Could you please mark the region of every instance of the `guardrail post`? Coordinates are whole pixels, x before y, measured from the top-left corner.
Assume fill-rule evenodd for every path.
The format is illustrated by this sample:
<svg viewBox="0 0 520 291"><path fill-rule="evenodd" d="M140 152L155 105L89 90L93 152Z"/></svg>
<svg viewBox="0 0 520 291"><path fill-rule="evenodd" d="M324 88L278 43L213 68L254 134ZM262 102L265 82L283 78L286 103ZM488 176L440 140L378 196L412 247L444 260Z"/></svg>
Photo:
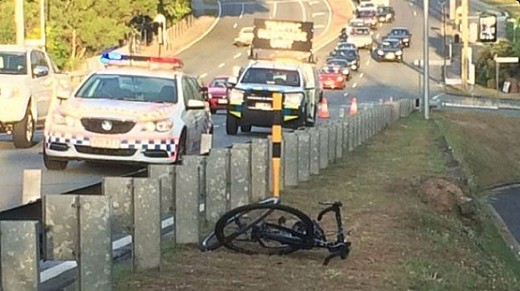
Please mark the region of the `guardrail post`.
<svg viewBox="0 0 520 291"><path fill-rule="evenodd" d="M370 109L368 109L364 111L363 118L363 143L364 143L368 140L369 136L369 117Z"/></svg>
<svg viewBox="0 0 520 291"><path fill-rule="evenodd" d="M112 205L112 210L113 216L111 220L111 225L112 231L115 236L128 235L132 235L133 227L133 221L134 217L133 212L133 195L134 189L133 178L129 177L104 177L102 181L102 194L109 197Z"/></svg>
<svg viewBox="0 0 520 291"><path fill-rule="evenodd" d="M206 214L206 204L207 206L206 200L207 196L206 195L206 185L205 187L206 179L206 161L207 157L198 155L187 155L182 158L183 165L188 165L192 164L196 165L198 174L197 173L198 179L198 194L199 216L199 227L206 227L208 224L208 220Z"/></svg>
<svg viewBox="0 0 520 291"><path fill-rule="evenodd" d="M329 123L327 124L328 130L328 140L329 138L328 147L328 152L329 164L335 163L336 159L336 153L337 133L337 128L335 124L336 123Z"/></svg>
<svg viewBox="0 0 520 291"><path fill-rule="evenodd" d="M284 160L280 158L279 185L279 191L283 191L285 182L284 183L285 178L284 169L285 165L285 161ZM272 158L269 158L268 180L269 186L269 190L272 194L273 192L273 169ZM269 149L268 153L269 157L272 157L273 146L272 139L272 135L269 135L268 138ZM285 155L284 154L284 141L282 138L281 145L281 156Z"/></svg>
<svg viewBox="0 0 520 291"><path fill-rule="evenodd" d="M181 244L198 243L199 239L199 207L200 195L199 170L197 164L183 164L176 169L175 194L175 205L176 205L174 222L175 228L175 239L176 243Z"/></svg>
<svg viewBox="0 0 520 291"><path fill-rule="evenodd" d="M221 216L229 209L230 189L230 150L227 148L214 148L210 153L207 159L206 168L206 184L207 204L206 208L208 221L210 225L216 223Z"/></svg>
<svg viewBox="0 0 520 291"><path fill-rule="evenodd" d="M351 120L350 117L349 117L344 120L341 123L343 135L342 140L343 152L346 156L347 151L349 151L349 143L350 135L349 137L350 123Z"/></svg>
<svg viewBox="0 0 520 291"><path fill-rule="evenodd" d="M110 290L112 287L112 243L110 219L111 217L111 208L109 198L101 195L83 195L79 197L79 226L80 226L78 262L80 290Z"/></svg>
<svg viewBox="0 0 520 291"><path fill-rule="evenodd" d="M310 161L311 163L310 156L310 140L311 138L308 129L301 129L296 131L298 152L298 160L297 165L298 163L297 173L298 181L304 182L310 180Z"/></svg>
<svg viewBox="0 0 520 291"><path fill-rule="evenodd" d="M356 135L355 126L355 116L349 116L348 121L349 125L348 126L348 151L350 152L354 150L355 148L355 140L356 138L355 133Z"/></svg>
<svg viewBox="0 0 520 291"><path fill-rule="evenodd" d="M252 198L253 202L256 202L265 199L269 197L268 186L268 174L269 154L268 156L269 148L269 144L267 139L253 139L251 146L251 169L252 181L251 186Z"/></svg>
<svg viewBox="0 0 520 291"><path fill-rule="evenodd" d="M336 140L335 147L336 155L336 160L341 160L343 157L343 143L344 145L343 138L344 135L343 130L343 123L342 121L335 123L336 131Z"/></svg>
<svg viewBox="0 0 520 291"><path fill-rule="evenodd" d="M319 128L315 127L309 129L310 141L310 167L309 167L311 176L312 175L318 175L320 172L320 133Z"/></svg>
<svg viewBox="0 0 520 291"><path fill-rule="evenodd" d="M285 164L284 168L285 176L285 186L298 186L298 141L296 133L285 133L284 136L284 145L283 143L284 150L282 156Z"/></svg>
<svg viewBox="0 0 520 291"><path fill-rule="evenodd" d="M357 148L362 142L362 138L361 121L361 117L362 111L359 112L359 113L355 115L355 123L356 135L356 139L355 148Z"/></svg>
<svg viewBox="0 0 520 291"><path fill-rule="evenodd" d="M320 169L326 169L328 166L329 162L329 144L328 146L329 140L329 130L327 126L325 125L321 125L318 127L319 131L319 147L320 161L319 165Z"/></svg>
<svg viewBox="0 0 520 291"><path fill-rule="evenodd" d="M174 187L175 179L175 165L148 165L148 172L149 178L152 178L160 180L161 192L161 218L169 217L173 217L175 208L175 185Z"/></svg>
<svg viewBox="0 0 520 291"><path fill-rule="evenodd" d="M41 169L23 169L23 179L22 202L23 205L33 202L41 198Z"/></svg>
<svg viewBox="0 0 520 291"><path fill-rule="evenodd" d="M39 226L37 221L0 221L0 262L1 290L39 290L40 282L40 270L39 265L40 261L39 242L38 230Z"/></svg>
<svg viewBox="0 0 520 291"><path fill-rule="evenodd" d="M230 205L232 209L244 205L249 204L251 200L251 143L245 144L233 144L231 151L231 160L230 164L231 166L230 170L231 176L230 199Z"/></svg>
<svg viewBox="0 0 520 291"><path fill-rule="evenodd" d="M43 206L43 220L45 232L44 247L46 260L76 260L78 252L79 225L77 205L79 204L77 195L46 195L42 198Z"/></svg>
<svg viewBox="0 0 520 291"><path fill-rule="evenodd" d="M143 271L153 269L160 270L161 262L161 187L160 180L151 178L134 178L134 220L133 243L133 267L134 271Z"/></svg>

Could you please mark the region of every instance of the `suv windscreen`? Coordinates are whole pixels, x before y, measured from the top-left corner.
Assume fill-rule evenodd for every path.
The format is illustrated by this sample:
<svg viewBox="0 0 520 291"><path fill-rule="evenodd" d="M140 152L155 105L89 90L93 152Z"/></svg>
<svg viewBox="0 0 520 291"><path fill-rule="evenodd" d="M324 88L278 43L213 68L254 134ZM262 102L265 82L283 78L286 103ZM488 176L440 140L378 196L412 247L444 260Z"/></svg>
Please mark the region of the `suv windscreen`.
<svg viewBox="0 0 520 291"><path fill-rule="evenodd" d="M23 75L27 74L27 66L26 68L27 60L27 54L24 52L0 52L0 74Z"/></svg>
<svg viewBox="0 0 520 291"><path fill-rule="evenodd" d="M275 85L279 85L297 87L301 87L301 82L299 73L295 70L287 70L264 68L250 68L245 72L243 77L240 83L249 84L258 84Z"/></svg>
<svg viewBox="0 0 520 291"><path fill-rule="evenodd" d="M167 103L177 103L178 98L177 93L177 84L175 79L127 75L105 74L94 74L83 84L76 95L79 98L94 99L98 98L142 102Z"/></svg>

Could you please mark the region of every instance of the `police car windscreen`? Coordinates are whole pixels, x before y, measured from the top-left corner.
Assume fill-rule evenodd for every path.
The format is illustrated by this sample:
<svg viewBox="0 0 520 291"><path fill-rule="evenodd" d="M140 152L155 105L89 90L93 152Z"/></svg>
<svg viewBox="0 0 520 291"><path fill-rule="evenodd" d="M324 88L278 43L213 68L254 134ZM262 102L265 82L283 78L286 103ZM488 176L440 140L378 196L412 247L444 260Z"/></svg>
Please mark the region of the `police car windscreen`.
<svg viewBox="0 0 520 291"><path fill-rule="evenodd" d="M76 95L76 97L81 98L96 99L94 98L105 99L120 100L142 102L167 103L177 103L178 98L177 93L177 88L175 80L171 79L152 77L124 75L94 74L83 84Z"/></svg>
<svg viewBox="0 0 520 291"><path fill-rule="evenodd" d="M0 74L20 75L24 75L27 73L26 60L26 53L14 52L0 52Z"/></svg>
<svg viewBox="0 0 520 291"><path fill-rule="evenodd" d="M300 78L298 72L294 70L282 70L278 69L258 68L249 68L245 73L240 83L249 84L254 84L277 85L299 87L300 85Z"/></svg>

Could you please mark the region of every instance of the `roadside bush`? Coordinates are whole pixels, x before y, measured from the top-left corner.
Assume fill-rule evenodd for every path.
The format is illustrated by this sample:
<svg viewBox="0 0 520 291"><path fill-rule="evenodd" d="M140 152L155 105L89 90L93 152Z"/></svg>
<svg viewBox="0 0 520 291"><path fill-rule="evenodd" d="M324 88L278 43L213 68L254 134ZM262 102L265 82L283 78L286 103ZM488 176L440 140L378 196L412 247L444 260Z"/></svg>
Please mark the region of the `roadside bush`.
<svg viewBox="0 0 520 291"><path fill-rule="evenodd" d="M496 89L496 65L494 59L495 56L502 57L516 56L515 51L512 43L508 41L501 41L500 43L487 45L481 52L475 64L476 77L475 79L477 84L490 88ZM499 78L499 85L503 83L504 80L511 77L516 78L520 78L520 74L517 67L509 65L503 65L500 67Z"/></svg>

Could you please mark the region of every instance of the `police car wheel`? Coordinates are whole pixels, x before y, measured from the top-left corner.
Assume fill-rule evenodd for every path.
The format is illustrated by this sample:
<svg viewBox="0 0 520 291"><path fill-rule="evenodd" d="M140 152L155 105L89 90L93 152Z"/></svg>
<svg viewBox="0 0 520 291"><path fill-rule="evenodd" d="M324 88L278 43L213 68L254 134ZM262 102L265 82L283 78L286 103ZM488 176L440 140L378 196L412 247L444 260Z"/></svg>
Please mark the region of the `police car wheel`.
<svg viewBox="0 0 520 291"><path fill-rule="evenodd" d="M43 154L44 164L47 169L52 170L63 170L67 167L68 161L54 160L48 157L44 149Z"/></svg>
<svg viewBox="0 0 520 291"><path fill-rule="evenodd" d="M238 131L238 126L239 126L237 118L228 114L227 113L226 122L226 133L229 135L236 135Z"/></svg>
<svg viewBox="0 0 520 291"><path fill-rule="evenodd" d="M242 132L251 132L251 130L252 126L250 125L241 125L240 128Z"/></svg>

